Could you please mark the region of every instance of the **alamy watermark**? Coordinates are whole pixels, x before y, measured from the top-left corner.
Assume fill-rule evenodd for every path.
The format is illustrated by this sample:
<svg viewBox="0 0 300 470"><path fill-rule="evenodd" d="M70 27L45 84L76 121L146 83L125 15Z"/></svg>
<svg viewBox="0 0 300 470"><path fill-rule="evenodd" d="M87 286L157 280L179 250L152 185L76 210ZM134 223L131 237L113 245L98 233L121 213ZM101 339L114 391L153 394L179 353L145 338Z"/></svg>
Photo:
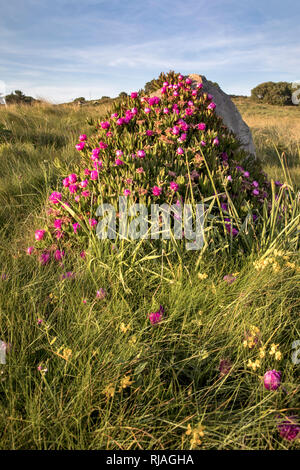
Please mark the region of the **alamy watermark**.
<svg viewBox="0 0 300 470"><path fill-rule="evenodd" d="M300 102L300 81L297 81L292 83L292 89L295 89L292 94L292 102L294 105L298 105Z"/></svg>
<svg viewBox="0 0 300 470"><path fill-rule="evenodd" d="M127 197L120 195L118 211L110 204L102 204L97 208L96 215L102 218L97 225L96 232L97 237L101 239L116 239L117 235L121 239L133 240L146 239L164 239L186 240L186 250L199 250L203 247L204 219L204 204L175 204L171 205L167 204L151 204L150 212L145 205L139 203L135 203L128 207Z"/></svg>
<svg viewBox="0 0 300 470"><path fill-rule="evenodd" d="M293 350L291 359L292 359L293 364L297 365L300 364L300 340L295 340L292 344L292 350Z"/></svg>
<svg viewBox="0 0 300 470"><path fill-rule="evenodd" d="M6 364L6 350L7 346L6 343L1 340L0 341L0 364Z"/></svg>
<svg viewBox="0 0 300 470"><path fill-rule="evenodd" d="M0 105L2 104L6 105L6 99L5 101L6 91L6 87L4 82L0 80Z"/></svg>

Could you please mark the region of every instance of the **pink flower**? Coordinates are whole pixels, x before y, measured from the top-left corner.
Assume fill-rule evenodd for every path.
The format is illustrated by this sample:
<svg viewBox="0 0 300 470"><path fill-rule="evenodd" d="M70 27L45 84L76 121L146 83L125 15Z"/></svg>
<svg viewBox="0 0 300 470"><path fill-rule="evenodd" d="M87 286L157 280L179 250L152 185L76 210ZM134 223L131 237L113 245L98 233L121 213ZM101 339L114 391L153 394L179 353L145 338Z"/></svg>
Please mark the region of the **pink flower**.
<svg viewBox="0 0 300 470"><path fill-rule="evenodd" d="M100 140L99 145L100 149L106 149L108 145L105 143L101 141Z"/></svg>
<svg viewBox="0 0 300 470"><path fill-rule="evenodd" d="M76 184L70 184L69 189L70 193L74 194L75 193L76 193L78 189L78 185Z"/></svg>
<svg viewBox="0 0 300 470"><path fill-rule="evenodd" d="M94 148L92 151L92 156L98 156L100 152L100 148L96 147L98 148Z"/></svg>
<svg viewBox="0 0 300 470"><path fill-rule="evenodd" d="M202 140L201 140L200 144L202 145L200 146L206 146L206 142Z"/></svg>
<svg viewBox="0 0 300 470"><path fill-rule="evenodd" d="M29 246L31 247L28 247L26 251L27 251L27 254L31 255L33 252L34 251L34 247L33 246Z"/></svg>
<svg viewBox="0 0 300 470"><path fill-rule="evenodd" d="M228 233L232 235L233 237L237 236L239 232L238 231L237 229L233 227L229 224L225 224L226 229Z"/></svg>
<svg viewBox="0 0 300 470"><path fill-rule="evenodd" d="M158 311L156 312L150 312L152 313L148 314L149 318L151 324L154 325L158 323L162 320L164 313L164 309L160 304L160 307Z"/></svg>
<svg viewBox="0 0 300 470"><path fill-rule="evenodd" d="M159 186L154 186L152 189L152 191L153 195L158 196L162 193L162 188L158 187Z"/></svg>
<svg viewBox="0 0 300 470"><path fill-rule="evenodd" d="M259 194L259 190L255 189L252 191L252 193L253 195L258 196Z"/></svg>
<svg viewBox="0 0 300 470"><path fill-rule="evenodd" d="M45 232L45 230L36 230L35 233L35 239L38 241L42 240L44 236Z"/></svg>
<svg viewBox="0 0 300 470"><path fill-rule="evenodd" d="M46 252L41 254L39 260L42 265L46 265L49 262L50 258L50 253Z"/></svg>
<svg viewBox="0 0 300 470"><path fill-rule="evenodd" d="M84 175L86 176L90 175L90 170L87 168L85 168L84 171Z"/></svg>
<svg viewBox="0 0 300 470"><path fill-rule="evenodd" d="M144 111L147 115L148 114L151 112L151 109L148 107L145 107Z"/></svg>
<svg viewBox="0 0 300 470"><path fill-rule="evenodd" d="M113 119L118 117L118 113L114 113L112 114L111 115L112 120Z"/></svg>
<svg viewBox="0 0 300 470"><path fill-rule="evenodd" d="M76 222L77 223L73 223L72 226L75 234L76 232L77 234L77 229L78 231L81 227L80 224Z"/></svg>
<svg viewBox="0 0 300 470"><path fill-rule="evenodd" d="M67 178L64 178L63 181L63 185L64 187L68 187L70 183L69 180L68 176Z"/></svg>
<svg viewBox="0 0 300 470"><path fill-rule="evenodd" d="M84 146L85 146L85 142L80 142L80 143L75 145L75 148L79 151L83 150Z"/></svg>
<svg viewBox="0 0 300 470"><path fill-rule="evenodd" d="M179 186L176 182L172 181L170 184L170 186L171 190L176 191L178 191Z"/></svg>
<svg viewBox="0 0 300 470"><path fill-rule="evenodd" d="M97 290L96 294L96 298L103 300L107 295L107 293L105 289L101 288L98 290Z"/></svg>
<svg viewBox="0 0 300 470"><path fill-rule="evenodd" d="M192 81L190 78L187 78L185 81L186 84L189 85L193 82Z"/></svg>
<svg viewBox="0 0 300 470"><path fill-rule="evenodd" d="M180 131L180 128L178 126L174 126L172 130L172 134L174 135L178 135Z"/></svg>
<svg viewBox="0 0 300 470"><path fill-rule="evenodd" d="M70 174L68 177L69 183L76 183L77 181L77 175L75 174Z"/></svg>
<svg viewBox="0 0 300 470"><path fill-rule="evenodd" d="M123 152L121 150L117 150L116 152L116 156L119 157L123 156Z"/></svg>
<svg viewBox="0 0 300 470"><path fill-rule="evenodd" d="M81 195L84 197L86 197L86 198L90 196L90 192L88 191L82 191Z"/></svg>
<svg viewBox="0 0 300 470"><path fill-rule="evenodd" d="M137 167L136 172L140 174L143 173L144 173L144 169L141 167L139 168L138 169Z"/></svg>
<svg viewBox="0 0 300 470"><path fill-rule="evenodd" d="M132 92L131 94L131 98L134 99L136 99L138 97L138 93L136 92Z"/></svg>
<svg viewBox="0 0 300 470"><path fill-rule="evenodd" d="M98 178L98 172L97 170L93 170L92 172L91 170L90 177L92 180L97 180Z"/></svg>
<svg viewBox="0 0 300 470"><path fill-rule="evenodd" d="M180 147L179 146L176 152L179 156L180 155L184 154L184 150Z"/></svg>
<svg viewBox="0 0 300 470"><path fill-rule="evenodd" d="M65 253L64 251L56 250L54 253L54 257L56 261L61 261Z"/></svg>
<svg viewBox="0 0 300 470"><path fill-rule="evenodd" d="M212 110L214 110L216 108L216 104L213 102L211 102L207 107L207 109Z"/></svg>
<svg viewBox="0 0 300 470"><path fill-rule="evenodd" d="M88 180L86 179L80 182L80 186L81 188L85 188L88 184Z"/></svg>
<svg viewBox="0 0 300 470"><path fill-rule="evenodd" d="M284 439L291 441L295 440L299 435L300 433L300 429L299 420L297 416L288 416L290 417L286 417L286 419L281 421L277 426L280 436Z"/></svg>
<svg viewBox="0 0 300 470"><path fill-rule="evenodd" d="M86 134L81 134L79 137L79 141L81 141L82 142L87 140L87 138Z"/></svg>
<svg viewBox="0 0 300 470"><path fill-rule="evenodd" d="M213 145L214 145L218 146L219 144L219 139L216 137L213 141Z"/></svg>
<svg viewBox="0 0 300 470"><path fill-rule="evenodd" d="M110 125L111 124L107 121L103 121L105 122L101 122L100 124L103 130L104 129L109 129Z"/></svg>
<svg viewBox="0 0 300 470"><path fill-rule="evenodd" d="M54 227L57 229L61 229L62 223L62 219L55 219L54 222Z"/></svg>
<svg viewBox="0 0 300 470"><path fill-rule="evenodd" d="M274 391L278 389L280 385L281 381L281 372L279 371L274 370L270 370L266 372L264 376L264 385L267 390L272 390Z"/></svg>
<svg viewBox="0 0 300 470"><path fill-rule="evenodd" d="M146 134L147 136L151 136L155 133L151 130L146 130Z"/></svg>
<svg viewBox="0 0 300 470"><path fill-rule="evenodd" d="M52 192L52 193L49 197L49 201L55 204L59 203L60 199L61 201L62 195L62 194L58 192Z"/></svg>
<svg viewBox="0 0 300 470"><path fill-rule="evenodd" d="M123 193L125 196L129 196L131 193L132 192L128 189L125 189Z"/></svg>
<svg viewBox="0 0 300 470"><path fill-rule="evenodd" d="M138 150L137 152L137 156L140 158L144 158L145 156L146 155L144 150Z"/></svg>
<svg viewBox="0 0 300 470"><path fill-rule="evenodd" d="M160 100L160 98L156 96L152 96L154 97L150 97L148 101L149 106L151 106L159 104Z"/></svg>
<svg viewBox="0 0 300 470"><path fill-rule="evenodd" d="M168 114L169 112L169 110L166 106L164 109L163 107L163 112L164 114Z"/></svg>
<svg viewBox="0 0 300 470"><path fill-rule="evenodd" d="M238 277L231 275L233 274L228 274L224 276L223 279L225 281L229 284L232 284L237 278Z"/></svg>
<svg viewBox="0 0 300 470"><path fill-rule="evenodd" d="M98 222L97 221L96 219L89 219L89 225L92 227L96 226Z"/></svg>
<svg viewBox="0 0 300 470"><path fill-rule="evenodd" d="M116 124L117 122L117 125L121 126L124 122L124 118L121 118L117 119Z"/></svg>
<svg viewBox="0 0 300 470"><path fill-rule="evenodd" d="M80 257L84 259L86 256L86 255L85 251L83 251L80 253Z"/></svg>
<svg viewBox="0 0 300 470"><path fill-rule="evenodd" d="M121 160L117 158L115 161L115 165L118 166L120 166L124 164L125 163Z"/></svg>

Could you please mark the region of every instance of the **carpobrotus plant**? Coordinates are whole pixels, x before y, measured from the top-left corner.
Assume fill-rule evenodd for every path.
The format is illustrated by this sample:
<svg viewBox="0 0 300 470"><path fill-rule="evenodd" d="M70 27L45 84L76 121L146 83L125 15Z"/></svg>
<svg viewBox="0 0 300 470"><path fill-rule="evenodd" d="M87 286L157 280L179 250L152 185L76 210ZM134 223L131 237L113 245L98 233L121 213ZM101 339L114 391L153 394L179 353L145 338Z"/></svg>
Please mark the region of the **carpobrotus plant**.
<svg viewBox="0 0 300 470"><path fill-rule="evenodd" d="M76 148L81 156L80 162L71 174L66 172L60 188L50 194L47 227L40 227L35 233L35 249L30 247L29 254L36 253L42 264L46 264L51 260L61 261L69 249L78 250L78 254L88 248L90 240L94 238L98 221L96 211L99 204L108 203L118 209L118 199L120 195L127 198L128 204L141 203L149 209L151 204L176 204L180 207L185 203L203 203L206 210L205 223L210 225L207 235L207 247L217 230L219 242L244 243L242 236L256 230L261 216L271 213L272 201L279 200L276 221L280 224L288 210L287 195L279 182L271 187L257 160L254 165L242 149L236 138L215 113L216 106L211 95L203 92L201 82L194 86L191 79L171 72L161 77L158 83L161 87L157 96L140 96L135 91L125 100L114 105L113 112L102 121L91 123L96 130L91 135L81 134Z"/></svg>

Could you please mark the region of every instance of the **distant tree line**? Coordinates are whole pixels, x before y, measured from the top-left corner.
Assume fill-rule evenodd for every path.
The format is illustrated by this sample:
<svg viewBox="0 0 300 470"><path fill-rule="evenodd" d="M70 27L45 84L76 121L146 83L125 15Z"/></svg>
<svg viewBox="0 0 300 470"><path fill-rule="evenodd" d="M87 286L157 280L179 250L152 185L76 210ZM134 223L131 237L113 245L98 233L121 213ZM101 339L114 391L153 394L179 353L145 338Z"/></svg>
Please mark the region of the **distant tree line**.
<svg viewBox="0 0 300 470"><path fill-rule="evenodd" d="M255 101L255 102L274 105L292 105L292 83L286 82L273 82L269 81L260 84L251 90L251 99Z"/></svg>
<svg viewBox="0 0 300 470"><path fill-rule="evenodd" d="M15 92L5 96L5 100L7 104L33 104L31 103L36 102L39 100L35 100L33 97L29 96L26 96L23 92L19 90L15 90Z"/></svg>

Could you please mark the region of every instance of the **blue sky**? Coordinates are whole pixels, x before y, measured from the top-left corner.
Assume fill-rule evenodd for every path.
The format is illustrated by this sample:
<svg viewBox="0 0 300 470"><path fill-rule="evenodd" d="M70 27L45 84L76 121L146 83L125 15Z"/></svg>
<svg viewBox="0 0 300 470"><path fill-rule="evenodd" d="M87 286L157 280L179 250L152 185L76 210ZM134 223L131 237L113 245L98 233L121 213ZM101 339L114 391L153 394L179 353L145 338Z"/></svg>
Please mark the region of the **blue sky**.
<svg viewBox="0 0 300 470"><path fill-rule="evenodd" d="M264 81L300 81L300 3L295 0L253 0L248 2L241 0L13 0L0 0L0 80L5 81L7 93L18 88L32 96L45 98L55 102L70 101L80 96L90 99L106 96L116 96L122 91L130 92L142 88L146 82L171 69L184 74L199 73L216 82L228 93L250 94L251 88Z"/></svg>

